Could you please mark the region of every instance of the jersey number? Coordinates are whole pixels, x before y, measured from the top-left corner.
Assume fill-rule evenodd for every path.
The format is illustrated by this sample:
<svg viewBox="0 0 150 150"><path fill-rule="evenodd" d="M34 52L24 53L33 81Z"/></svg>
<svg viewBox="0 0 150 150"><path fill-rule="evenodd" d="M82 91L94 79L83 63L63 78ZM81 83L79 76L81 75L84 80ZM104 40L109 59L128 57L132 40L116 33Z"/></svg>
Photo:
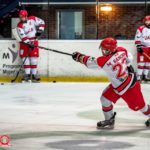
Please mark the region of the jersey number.
<svg viewBox="0 0 150 150"><path fill-rule="evenodd" d="M127 67L124 69L123 68L123 64L126 63L126 58L124 58L121 62L120 64L118 61L118 63L114 65L112 69L114 70L112 71L117 71L117 73L116 77L119 78L123 77L126 73Z"/></svg>

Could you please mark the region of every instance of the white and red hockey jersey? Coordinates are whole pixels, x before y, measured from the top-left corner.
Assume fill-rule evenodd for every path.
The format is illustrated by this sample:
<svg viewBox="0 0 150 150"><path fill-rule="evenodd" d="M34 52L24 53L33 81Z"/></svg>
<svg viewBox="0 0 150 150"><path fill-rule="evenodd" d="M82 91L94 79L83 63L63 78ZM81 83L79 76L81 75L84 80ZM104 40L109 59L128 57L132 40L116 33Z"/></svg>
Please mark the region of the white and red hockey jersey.
<svg viewBox="0 0 150 150"><path fill-rule="evenodd" d="M95 69L99 68L98 69L102 68L106 73L108 77L111 82L113 87L116 92L116 93L121 95L125 93L131 86L133 83L135 79L135 75L131 73L129 74L127 67L130 66L133 58L131 54L125 49L122 47L117 47L117 50L115 54L112 54L108 56L103 56L96 58L94 58L87 56L84 57L83 62L88 68Z"/></svg>
<svg viewBox="0 0 150 150"><path fill-rule="evenodd" d="M29 16L31 17L28 17L26 22L19 22L17 26L18 30L18 32L22 40L22 41L27 42L31 40L34 40L36 37L35 36L38 29L45 31L44 30L45 24L43 20L39 18L34 16Z"/></svg>
<svg viewBox="0 0 150 150"><path fill-rule="evenodd" d="M150 29L143 25L144 26L140 26L137 30L135 37L135 44L138 45L143 45L145 47L150 47Z"/></svg>

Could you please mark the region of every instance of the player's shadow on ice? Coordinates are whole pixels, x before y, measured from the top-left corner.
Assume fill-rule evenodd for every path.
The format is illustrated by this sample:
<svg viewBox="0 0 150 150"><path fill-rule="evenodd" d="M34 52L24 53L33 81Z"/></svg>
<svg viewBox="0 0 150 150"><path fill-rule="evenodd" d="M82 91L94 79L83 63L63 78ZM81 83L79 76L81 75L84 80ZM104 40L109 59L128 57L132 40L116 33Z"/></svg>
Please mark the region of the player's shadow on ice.
<svg viewBox="0 0 150 150"><path fill-rule="evenodd" d="M128 136L133 137L137 137L150 138L150 133L150 129L145 127L142 129L131 129L122 131L116 130L105 130L89 131L55 131L39 132L31 132L21 133L11 134L11 139L16 140L24 139L28 138L32 138L47 137L53 137L57 136L61 137L65 136L74 137L87 136L91 136L89 137L93 136L96 137L94 136L100 137L100 136L104 137L105 136L109 136L114 137L112 136L118 137L116 136L121 136L126 137L124 136L130 137ZM148 130L149 132L141 132L143 131L147 131Z"/></svg>
<svg viewBox="0 0 150 150"><path fill-rule="evenodd" d="M90 140L86 139L84 140L62 140L55 142L50 142L46 144L47 147L56 149L67 150L98 150L102 149L104 150L121 149L134 147L136 145L131 144L128 142L113 141L105 140L107 139L103 140Z"/></svg>

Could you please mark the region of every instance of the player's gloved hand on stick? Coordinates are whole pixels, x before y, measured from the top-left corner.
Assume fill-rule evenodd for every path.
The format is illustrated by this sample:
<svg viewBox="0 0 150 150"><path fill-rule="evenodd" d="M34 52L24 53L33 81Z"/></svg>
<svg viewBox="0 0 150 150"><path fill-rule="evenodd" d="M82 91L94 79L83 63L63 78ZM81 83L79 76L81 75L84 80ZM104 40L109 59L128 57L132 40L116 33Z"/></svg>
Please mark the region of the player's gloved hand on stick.
<svg viewBox="0 0 150 150"><path fill-rule="evenodd" d="M141 45L137 45L137 50L141 55L143 52L143 46Z"/></svg>
<svg viewBox="0 0 150 150"><path fill-rule="evenodd" d="M74 52L72 55L72 57L75 61L83 63L82 62L82 60L85 55L78 52Z"/></svg>
<svg viewBox="0 0 150 150"><path fill-rule="evenodd" d="M35 36L38 37L40 37L42 35L43 31L39 29L38 29Z"/></svg>

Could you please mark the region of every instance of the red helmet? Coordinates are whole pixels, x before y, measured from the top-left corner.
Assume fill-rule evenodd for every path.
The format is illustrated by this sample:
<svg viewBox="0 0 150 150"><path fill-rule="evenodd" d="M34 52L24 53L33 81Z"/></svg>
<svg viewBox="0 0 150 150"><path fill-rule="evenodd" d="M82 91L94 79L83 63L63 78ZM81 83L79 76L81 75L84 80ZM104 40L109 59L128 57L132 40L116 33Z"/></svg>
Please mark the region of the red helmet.
<svg viewBox="0 0 150 150"><path fill-rule="evenodd" d="M150 20L150 16L145 16L144 18L144 22L148 20Z"/></svg>
<svg viewBox="0 0 150 150"><path fill-rule="evenodd" d="M103 39L100 45L100 49L101 47L102 51L105 50L109 51L110 53L114 53L116 51L117 45L117 40L111 37L106 37L108 38Z"/></svg>
<svg viewBox="0 0 150 150"><path fill-rule="evenodd" d="M28 16L28 12L25 10L20 10L19 15L21 18L27 17Z"/></svg>

